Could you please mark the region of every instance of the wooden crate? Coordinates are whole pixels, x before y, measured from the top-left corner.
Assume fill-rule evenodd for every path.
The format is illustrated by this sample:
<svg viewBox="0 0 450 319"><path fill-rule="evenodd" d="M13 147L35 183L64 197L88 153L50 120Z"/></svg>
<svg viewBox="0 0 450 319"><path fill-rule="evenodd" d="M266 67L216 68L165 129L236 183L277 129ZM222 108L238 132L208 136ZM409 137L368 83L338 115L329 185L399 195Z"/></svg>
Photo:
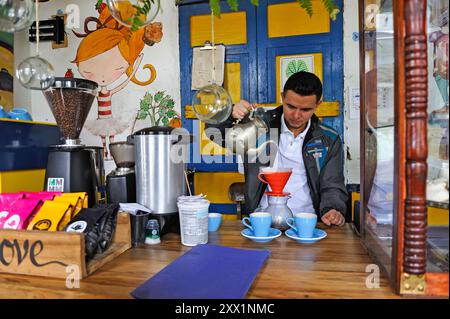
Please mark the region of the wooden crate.
<svg viewBox="0 0 450 319"><path fill-rule="evenodd" d="M67 278L69 274L73 275L76 270L81 278L85 278L107 263L115 258L127 250L131 247L131 235L130 219L128 213L119 213L118 216L116 229L111 246L102 254L97 254L92 260L87 263L85 261L85 235L78 233L53 232L15 230L0 230L0 273L6 273L32 275L60 278Z"/></svg>

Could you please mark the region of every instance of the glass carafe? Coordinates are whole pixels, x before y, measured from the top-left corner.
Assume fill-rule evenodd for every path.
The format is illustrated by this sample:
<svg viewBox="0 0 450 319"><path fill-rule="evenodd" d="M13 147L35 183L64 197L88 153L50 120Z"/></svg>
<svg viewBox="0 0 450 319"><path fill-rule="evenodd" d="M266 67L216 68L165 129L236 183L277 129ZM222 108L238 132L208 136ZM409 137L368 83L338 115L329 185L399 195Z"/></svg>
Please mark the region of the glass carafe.
<svg viewBox="0 0 450 319"><path fill-rule="evenodd" d="M272 227L281 230L285 230L289 228L288 224L286 222L287 217L293 217L293 214L291 210L287 205L287 201L292 197L288 195L286 196L268 196L268 202L269 206L264 210L272 215Z"/></svg>

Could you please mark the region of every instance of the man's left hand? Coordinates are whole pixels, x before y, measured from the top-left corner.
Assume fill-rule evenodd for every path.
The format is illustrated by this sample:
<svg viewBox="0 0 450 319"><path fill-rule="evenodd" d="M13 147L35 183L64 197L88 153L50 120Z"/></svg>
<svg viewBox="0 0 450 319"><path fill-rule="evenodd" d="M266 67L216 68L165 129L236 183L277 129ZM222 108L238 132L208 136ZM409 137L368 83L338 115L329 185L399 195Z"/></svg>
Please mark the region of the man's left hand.
<svg viewBox="0 0 450 319"><path fill-rule="evenodd" d="M321 219L323 223L324 223L328 226L335 225L339 226L343 226L345 223L345 219L343 215L338 211L334 209L330 209L325 215L323 215Z"/></svg>

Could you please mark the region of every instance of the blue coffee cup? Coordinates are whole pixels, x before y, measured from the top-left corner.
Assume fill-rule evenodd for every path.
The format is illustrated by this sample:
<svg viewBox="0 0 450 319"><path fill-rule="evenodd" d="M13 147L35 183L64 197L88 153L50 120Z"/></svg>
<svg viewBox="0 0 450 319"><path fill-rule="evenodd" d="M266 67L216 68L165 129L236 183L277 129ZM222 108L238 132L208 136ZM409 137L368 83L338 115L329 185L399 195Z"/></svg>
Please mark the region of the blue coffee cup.
<svg viewBox="0 0 450 319"><path fill-rule="evenodd" d="M3 106L0 105L0 118L9 118L9 117L8 113L4 110Z"/></svg>
<svg viewBox="0 0 450 319"><path fill-rule="evenodd" d="M216 213L209 213L208 216L208 231L210 232L214 232L218 230L221 224L222 218L222 214Z"/></svg>
<svg viewBox="0 0 450 319"><path fill-rule="evenodd" d="M32 117L31 116L26 109L22 108L14 108L8 113L9 117L13 119L20 120L32 121Z"/></svg>
<svg viewBox="0 0 450 319"><path fill-rule="evenodd" d="M295 213L294 217L290 217L286 219L286 223L293 229L294 229L297 234L299 238L309 238L313 237L314 229L316 228L317 220L317 215L314 213Z"/></svg>
<svg viewBox="0 0 450 319"><path fill-rule="evenodd" d="M272 216L270 213L266 212L256 212L251 214L250 213L250 217L245 217L243 218L242 223L251 230L253 231L255 237L268 237L271 226L272 220ZM247 221L251 223L249 225Z"/></svg>
<svg viewBox="0 0 450 319"><path fill-rule="evenodd" d="M8 119L10 118L8 114L4 109L3 106L0 105L0 118L8 118Z"/></svg>

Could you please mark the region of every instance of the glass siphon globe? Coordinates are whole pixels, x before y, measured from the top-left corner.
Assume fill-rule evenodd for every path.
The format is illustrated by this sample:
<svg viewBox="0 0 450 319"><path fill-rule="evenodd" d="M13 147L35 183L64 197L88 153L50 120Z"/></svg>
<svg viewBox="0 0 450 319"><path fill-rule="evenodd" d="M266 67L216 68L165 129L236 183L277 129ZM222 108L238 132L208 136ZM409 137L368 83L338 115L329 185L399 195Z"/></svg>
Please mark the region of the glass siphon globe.
<svg viewBox="0 0 450 319"><path fill-rule="evenodd" d="M134 25L139 28L144 27L152 22L156 17L159 12L160 8L160 0L106 0L107 5L112 15L118 22L127 27L131 27ZM138 15L138 8L144 10L144 12Z"/></svg>
<svg viewBox="0 0 450 319"><path fill-rule="evenodd" d="M11 33L21 31L27 29L31 24L33 20L32 17L34 13L34 5L33 0L0 0L0 31L7 32Z"/></svg>
<svg viewBox="0 0 450 319"><path fill-rule="evenodd" d="M21 62L18 67L16 71L16 75L20 83L25 87L29 89L38 90L44 90L50 87L55 81L54 72L53 66L46 60L38 56L34 56L26 59Z"/></svg>
<svg viewBox="0 0 450 319"><path fill-rule="evenodd" d="M202 88L195 93L192 100L193 109L198 119L209 124L220 124L228 119L232 111L232 100L230 94L222 87L215 84L211 84Z"/></svg>

